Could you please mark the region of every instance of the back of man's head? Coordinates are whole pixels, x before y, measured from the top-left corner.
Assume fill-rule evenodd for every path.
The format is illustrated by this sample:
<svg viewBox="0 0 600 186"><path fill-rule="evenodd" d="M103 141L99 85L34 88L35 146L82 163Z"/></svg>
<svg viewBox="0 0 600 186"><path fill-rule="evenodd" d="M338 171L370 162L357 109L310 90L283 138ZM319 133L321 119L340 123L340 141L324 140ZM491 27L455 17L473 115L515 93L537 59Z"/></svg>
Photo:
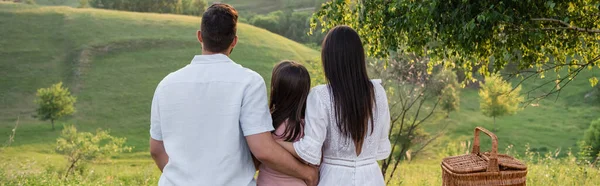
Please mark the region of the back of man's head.
<svg viewBox="0 0 600 186"><path fill-rule="evenodd" d="M226 52L234 40L236 36L237 25L238 15L237 10L230 5L226 4L218 3L210 6L205 12L202 17L201 26L201 31L203 43L204 50L216 53Z"/></svg>

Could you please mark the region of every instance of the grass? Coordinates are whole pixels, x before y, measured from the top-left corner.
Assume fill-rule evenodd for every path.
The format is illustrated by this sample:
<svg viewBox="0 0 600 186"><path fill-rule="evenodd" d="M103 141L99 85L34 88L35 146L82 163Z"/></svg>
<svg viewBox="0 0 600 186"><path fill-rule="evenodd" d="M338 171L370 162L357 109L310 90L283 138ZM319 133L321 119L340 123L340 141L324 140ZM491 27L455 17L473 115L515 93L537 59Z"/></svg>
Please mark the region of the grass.
<svg viewBox="0 0 600 186"><path fill-rule="evenodd" d="M13 146L17 146L42 143L53 143L61 128L51 132L49 122L40 122L31 117L34 113L35 107L32 101L37 88L48 86L62 80L78 98L76 106L77 111L74 116L61 121L65 123L73 123L80 129L90 131L100 128L111 130L114 135L128 138L128 145L135 146L135 151L146 151L149 125L149 108L154 88L164 76L188 64L194 55L200 53L200 47L195 38L195 33L199 26L199 18L187 16L151 14L89 9L76 9L64 7L44 7L2 3L0 9L1 34L4 38L0 47L0 67L7 74L0 77L0 111L0 133L3 137L8 135L17 116L21 115L21 125ZM269 82L269 74L274 63L283 59L302 61L317 58L318 52L280 36L252 26L240 24L238 33L240 41L231 58L244 66L256 70Z"/></svg>
<svg viewBox="0 0 600 186"><path fill-rule="evenodd" d="M587 78L595 72L582 72L567 88L562 90L559 97L553 96L528 105L514 115L496 118L496 126L493 125L493 119L485 116L479 111L479 102L478 91L471 89L466 89L461 92L461 103L459 112L450 113L450 118L440 121L448 125L447 132L439 142L437 147L442 147L449 141L472 140L473 130L476 126L482 126L489 129L496 129L492 131L499 137L499 148L504 148L513 144L517 152L523 153L526 145L530 145L533 151L544 153L558 149L566 150L570 149L577 150L577 144L584 132L588 128L591 121L600 117L600 105L597 101L590 98L583 97L593 89ZM528 91L552 78L528 80L523 86L522 92ZM552 88L550 84L550 87L545 86L541 90L533 91L531 96L538 96ZM482 145L489 147L491 143L484 135ZM546 75L553 78L552 74ZM512 85L517 85L515 80ZM429 131L433 131L431 126Z"/></svg>
<svg viewBox="0 0 600 186"><path fill-rule="evenodd" d="M187 16L59 7L33 6L9 3L0 3L0 68L3 74L0 78L0 143L9 137L18 116L21 120L12 147L0 150L0 184L51 185L88 185L107 184L140 185L155 184L159 175L148 154L149 109L154 88L165 75L188 64L194 54L200 54L200 48L195 38L195 33L199 26L199 18ZM532 151L543 153L559 148L565 150L573 148L591 121L599 117L600 109L597 103L583 98L591 89L587 78L595 72L584 72L564 90L558 99L544 99L536 106L526 107L516 115L498 118L496 126L491 126L492 120L480 114L477 90L465 89L461 95L461 109L439 123L430 123L425 126L426 131L434 132L443 124L448 124L447 132L418 160L401 164L397 179L394 183L406 185L439 185L440 177L439 158L433 155L450 142L471 140L474 126L497 128L501 149L513 144L517 152L524 153L526 144L530 144ZM62 182L57 176L65 163L64 158L53 152L55 141L62 128L59 123L74 123L81 131L92 131L98 128L109 129L114 136L127 137L127 145L135 147L134 152L120 155L110 162L95 162L72 181ZM245 24L239 24L240 41L232 56L235 61L258 72L268 81L270 72L274 63L283 59L290 59L302 62L318 58L319 52L267 31ZM35 108L33 100L36 89L48 86L62 80L78 98L76 115L60 120L56 131L51 131L49 122L37 121L33 116ZM568 178L582 180L580 172L570 173L575 165L567 160L531 164L530 180L533 185L564 183L579 185L597 185L597 169L582 168L593 180L579 183L568 182ZM540 84L540 79L524 83L524 91ZM488 144L489 140L483 140L482 144Z"/></svg>

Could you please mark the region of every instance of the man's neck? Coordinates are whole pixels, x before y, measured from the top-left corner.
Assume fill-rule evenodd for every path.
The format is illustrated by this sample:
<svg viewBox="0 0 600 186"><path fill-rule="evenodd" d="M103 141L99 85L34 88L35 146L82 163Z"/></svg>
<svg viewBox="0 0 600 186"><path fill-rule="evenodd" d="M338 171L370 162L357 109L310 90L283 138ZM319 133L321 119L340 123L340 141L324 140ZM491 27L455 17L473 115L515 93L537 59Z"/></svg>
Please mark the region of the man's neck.
<svg viewBox="0 0 600 186"><path fill-rule="evenodd" d="M202 51L202 55L208 55L221 54L225 55L229 57L229 54L226 54L222 52L212 52L204 50Z"/></svg>

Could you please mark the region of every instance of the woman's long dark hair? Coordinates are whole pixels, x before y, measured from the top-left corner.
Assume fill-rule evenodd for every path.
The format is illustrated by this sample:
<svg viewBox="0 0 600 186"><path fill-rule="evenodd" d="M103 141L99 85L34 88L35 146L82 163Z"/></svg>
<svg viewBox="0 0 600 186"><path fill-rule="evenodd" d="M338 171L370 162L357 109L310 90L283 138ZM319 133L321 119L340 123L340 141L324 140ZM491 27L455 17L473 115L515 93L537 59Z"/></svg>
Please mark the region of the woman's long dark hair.
<svg viewBox="0 0 600 186"><path fill-rule="evenodd" d="M302 133L303 127L303 119L305 115L306 103L307 97L309 93L311 84L310 76L306 68L300 64L290 61L282 61L275 66L272 73L270 101L269 105L273 121L273 126L276 129L287 120L288 125L284 133L281 135L285 141L291 142L299 138Z"/></svg>
<svg viewBox="0 0 600 186"><path fill-rule="evenodd" d="M322 44L322 52L321 56L325 75L329 83L330 92L333 98L334 109L338 127L341 133L353 139L356 149L357 156L362 152L362 145L368 131L370 120L373 129L373 109L375 105L374 100L374 89L367 73L364 49L360 38L356 31L347 26L337 26L329 31Z"/></svg>

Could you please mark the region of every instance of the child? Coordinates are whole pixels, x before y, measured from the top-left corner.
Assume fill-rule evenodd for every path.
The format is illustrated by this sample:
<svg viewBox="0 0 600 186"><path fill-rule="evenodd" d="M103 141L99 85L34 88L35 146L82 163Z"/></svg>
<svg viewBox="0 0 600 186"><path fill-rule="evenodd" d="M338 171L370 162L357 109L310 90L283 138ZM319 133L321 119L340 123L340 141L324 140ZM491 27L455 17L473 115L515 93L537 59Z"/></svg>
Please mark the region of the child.
<svg viewBox="0 0 600 186"><path fill-rule="evenodd" d="M293 142L301 138L303 135L304 118L306 105L306 100L310 90L310 77L306 68L300 64L292 61L283 61L275 65L272 73L270 101L269 105L275 130L272 135L275 140L281 140ZM305 181L278 172L270 168L263 164L259 165L259 174L257 180L257 186L305 186Z"/></svg>

